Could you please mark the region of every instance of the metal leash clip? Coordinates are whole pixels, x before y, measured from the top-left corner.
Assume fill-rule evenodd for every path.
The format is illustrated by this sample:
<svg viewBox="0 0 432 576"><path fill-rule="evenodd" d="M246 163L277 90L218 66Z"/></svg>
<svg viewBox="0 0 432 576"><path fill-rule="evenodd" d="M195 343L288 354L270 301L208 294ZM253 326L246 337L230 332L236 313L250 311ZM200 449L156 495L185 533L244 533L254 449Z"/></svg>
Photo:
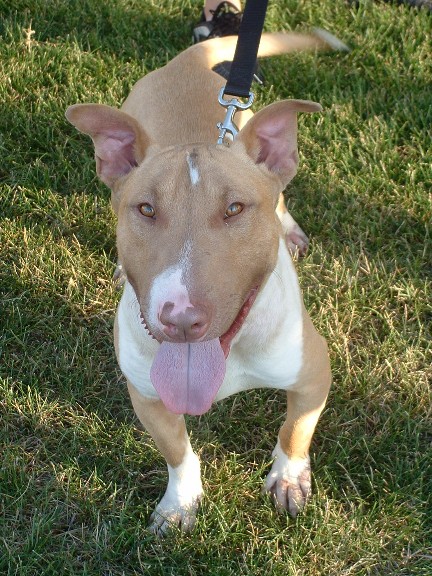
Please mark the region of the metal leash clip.
<svg viewBox="0 0 432 576"><path fill-rule="evenodd" d="M224 140L228 137L227 133L231 136L230 140L233 140L238 133L238 129L233 120L235 113L239 110L245 110L252 106L254 99L254 94L249 91L249 98L247 102L243 102L235 98L228 100L224 100L224 88L222 88L219 93L218 97L218 101L223 107L227 108L226 114L223 122L216 123L219 130L219 137L216 144L224 144Z"/></svg>

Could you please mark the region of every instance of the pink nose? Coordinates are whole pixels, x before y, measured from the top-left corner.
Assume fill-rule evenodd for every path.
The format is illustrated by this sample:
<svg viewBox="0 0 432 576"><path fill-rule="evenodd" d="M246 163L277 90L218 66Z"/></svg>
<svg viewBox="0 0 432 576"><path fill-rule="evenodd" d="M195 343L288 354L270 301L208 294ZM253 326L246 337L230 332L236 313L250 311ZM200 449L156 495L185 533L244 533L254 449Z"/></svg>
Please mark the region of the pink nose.
<svg viewBox="0 0 432 576"><path fill-rule="evenodd" d="M170 302L166 302L163 307L159 317L160 321L164 326L163 331L170 339L176 342L195 342L203 338L208 330L211 320L208 312L202 308L196 307L188 307L182 312L173 313L174 308L174 304Z"/></svg>

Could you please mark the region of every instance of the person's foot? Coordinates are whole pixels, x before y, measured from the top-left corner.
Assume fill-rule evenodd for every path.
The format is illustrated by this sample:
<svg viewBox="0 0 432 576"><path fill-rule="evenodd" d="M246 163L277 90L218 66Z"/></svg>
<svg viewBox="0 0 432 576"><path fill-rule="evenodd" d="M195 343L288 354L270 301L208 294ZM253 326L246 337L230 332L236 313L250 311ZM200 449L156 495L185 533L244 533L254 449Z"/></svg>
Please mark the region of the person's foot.
<svg viewBox="0 0 432 576"><path fill-rule="evenodd" d="M216 10L212 11L212 20L206 20L203 11L201 21L193 28L193 43L197 43L208 39L232 35L238 35L240 26L242 19L242 12L234 5L227 1L223 1L217 6ZM221 75L224 79L228 79L231 67L231 62L225 61L213 67L214 71ZM257 66L253 78L261 84L263 83L262 75Z"/></svg>
<svg viewBox="0 0 432 576"><path fill-rule="evenodd" d="M231 3L227 1L223 1L217 6L216 10L212 11L212 19L207 21L203 11L201 21L193 28L193 43L197 43L212 38L238 34L242 18L242 13Z"/></svg>

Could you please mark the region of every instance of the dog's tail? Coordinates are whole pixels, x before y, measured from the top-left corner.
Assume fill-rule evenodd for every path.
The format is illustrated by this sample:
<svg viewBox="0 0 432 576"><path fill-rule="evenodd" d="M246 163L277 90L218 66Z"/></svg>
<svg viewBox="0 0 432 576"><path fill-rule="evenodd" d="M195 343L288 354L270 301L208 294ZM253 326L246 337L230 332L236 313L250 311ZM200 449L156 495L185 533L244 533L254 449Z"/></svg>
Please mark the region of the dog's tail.
<svg viewBox="0 0 432 576"><path fill-rule="evenodd" d="M278 55L296 51L319 50L335 50L348 51L349 49L344 43L328 32L324 30L316 28L310 34L286 33L264 33L261 38L258 54L258 57L266 57ZM201 65L211 69L217 64L224 61L232 61L234 54L237 41L237 36L225 36L227 37L215 38L202 42L190 47L184 54L188 54L198 60Z"/></svg>

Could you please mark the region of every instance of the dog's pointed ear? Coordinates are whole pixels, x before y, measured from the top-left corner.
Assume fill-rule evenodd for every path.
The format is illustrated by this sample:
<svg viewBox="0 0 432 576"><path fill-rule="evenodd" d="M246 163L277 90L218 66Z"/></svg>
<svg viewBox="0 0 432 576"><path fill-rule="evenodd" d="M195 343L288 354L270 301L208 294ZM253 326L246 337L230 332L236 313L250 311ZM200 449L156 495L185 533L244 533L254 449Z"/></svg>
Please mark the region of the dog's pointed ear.
<svg viewBox="0 0 432 576"><path fill-rule="evenodd" d="M118 179L128 173L142 161L150 144L149 138L137 121L127 114L113 107L97 104L77 104L68 108L66 112L66 118L80 131L90 136L94 143L97 173L100 179L112 189Z"/></svg>
<svg viewBox="0 0 432 576"><path fill-rule="evenodd" d="M233 145L233 150L240 144L244 146L248 154L256 164L263 164L272 173L278 176L284 187L295 176L298 164L297 137L297 112L313 112L322 110L321 105L315 102L298 100L287 100L274 103L261 110L252 117L238 134Z"/></svg>

